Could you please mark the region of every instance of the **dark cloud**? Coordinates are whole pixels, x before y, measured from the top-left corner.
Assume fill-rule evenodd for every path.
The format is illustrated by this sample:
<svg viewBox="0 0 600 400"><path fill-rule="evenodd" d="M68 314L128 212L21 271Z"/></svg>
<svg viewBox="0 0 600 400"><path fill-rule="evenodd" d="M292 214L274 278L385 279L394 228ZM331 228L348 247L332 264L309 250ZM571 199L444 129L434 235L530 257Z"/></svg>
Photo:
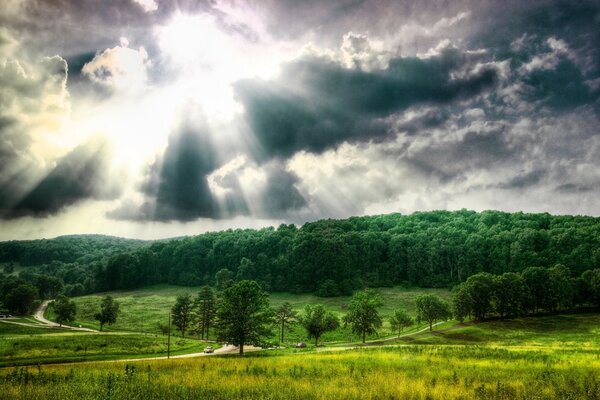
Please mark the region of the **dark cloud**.
<svg viewBox="0 0 600 400"><path fill-rule="evenodd" d="M321 58L310 57L288 64L278 82L244 80L235 84L236 93L244 105L249 124L267 155L287 157L301 150L321 152L345 141L366 140L379 138L390 134L390 125L383 119L417 104L444 104L460 98L466 98L480 93L495 82L497 72L492 68L484 68L461 79L452 79L451 73L458 68L465 59L456 49L446 49L440 55L425 59L405 57L392 59L385 70L371 72L345 68L337 63Z"/></svg>
<svg viewBox="0 0 600 400"><path fill-rule="evenodd" d="M91 198L98 199L112 199L119 195L119 188L111 184L108 177L109 159L109 151L105 143L91 142L76 148L57 162L57 166L53 169L23 198L13 207L2 214L3 218L13 218L25 216L45 217L58 212L71 205L83 200Z"/></svg>
<svg viewBox="0 0 600 400"><path fill-rule="evenodd" d="M534 71L526 76L523 81L527 86L524 92L524 100L532 103L539 102L555 111L559 111L563 112L582 105L589 104L594 104L600 97L600 90L593 90L590 86L585 83L585 79L581 71L574 63L567 60L562 60L555 68L549 69L539 69Z"/></svg>
<svg viewBox="0 0 600 400"><path fill-rule="evenodd" d="M266 166L267 181L262 196L261 209L260 214L270 218L279 218L287 216L291 212L301 209L307 206L306 200L299 191L297 187L299 180L296 175L285 170L285 166L278 162L272 162Z"/></svg>
<svg viewBox="0 0 600 400"><path fill-rule="evenodd" d="M219 210L208 185L207 176L216 166L215 152L209 132L204 128L186 126L170 136L168 145L161 159L156 162L150 169L149 174L141 189L147 197L147 201L138 209L130 204L125 204L108 215L113 218L122 219L168 221L172 220L185 221L194 220L201 217L210 218L219 218Z"/></svg>
<svg viewBox="0 0 600 400"><path fill-rule="evenodd" d="M520 174L514 177L508 181L500 184L499 183L498 187L504 189L526 189L537 184L547 175L547 171L543 170L534 170L529 172Z"/></svg>

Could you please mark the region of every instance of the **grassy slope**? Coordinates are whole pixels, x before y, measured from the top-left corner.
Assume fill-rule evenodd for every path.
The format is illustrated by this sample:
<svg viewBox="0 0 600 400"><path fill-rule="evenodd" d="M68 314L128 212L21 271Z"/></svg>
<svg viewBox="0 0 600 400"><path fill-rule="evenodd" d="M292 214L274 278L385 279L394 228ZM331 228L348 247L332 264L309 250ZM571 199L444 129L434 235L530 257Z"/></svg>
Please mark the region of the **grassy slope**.
<svg viewBox="0 0 600 400"><path fill-rule="evenodd" d="M132 291L109 292L120 304L120 313L117 323L105 329L112 330L139 331L158 333L158 323L167 324L169 310L175 302L176 296L185 293L189 293L195 296L200 287L183 287L164 285L159 285ZM434 293L450 301L450 291L443 289L421 289L396 287L377 289L384 301L384 306L381 310L382 315L388 317L396 307L401 307L414 314L415 310L414 303L415 296L425 293ZM350 297L323 298L308 294L295 295L287 293L275 293L270 296L271 306L276 307L286 301L291 303L296 310L301 311L306 304L322 304L329 310L341 316L344 312L342 306L350 302ZM98 324L93 317L98 310L101 299L105 293L73 298L77 305L77 319L74 324L98 329ZM341 328L338 331L326 334L323 338L324 341L357 341L358 337L352 334L350 330ZM291 341L306 340L303 330L297 327L291 329L288 336ZM386 322L380 336L374 335L371 339L389 335Z"/></svg>
<svg viewBox="0 0 600 400"><path fill-rule="evenodd" d="M427 343L435 340L438 344L413 344L332 352L296 354L294 350L261 352L240 358L234 356L184 360L136 362L133 376L126 362L102 364L82 364L75 370L67 366L50 366L28 372L20 370L0 370L0 398L22 399L71 398L85 399L102 398L123 399L164 398L194 399L199 398L226 399L275 398L298 399L378 399L387 398L420 399L590 399L600 398L600 380L596 372L600 369L600 344L597 340L600 316L589 314L521 319L505 322L493 322L465 326L435 334L420 334L412 343Z"/></svg>

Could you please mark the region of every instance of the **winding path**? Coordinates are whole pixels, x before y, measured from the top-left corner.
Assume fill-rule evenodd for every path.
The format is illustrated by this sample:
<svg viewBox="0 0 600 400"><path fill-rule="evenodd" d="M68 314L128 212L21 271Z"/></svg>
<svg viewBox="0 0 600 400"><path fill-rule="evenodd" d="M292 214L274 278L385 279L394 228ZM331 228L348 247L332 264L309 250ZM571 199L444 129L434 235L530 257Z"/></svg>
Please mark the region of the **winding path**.
<svg viewBox="0 0 600 400"><path fill-rule="evenodd" d="M44 314L47 309L48 305L55 300L44 300L40 305L34 315L34 318L39 321L43 324L53 328L63 328L69 330L81 331L92 332L99 332L93 329L80 327L76 327L65 325L60 325L57 323L49 320L44 317Z"/></svg>

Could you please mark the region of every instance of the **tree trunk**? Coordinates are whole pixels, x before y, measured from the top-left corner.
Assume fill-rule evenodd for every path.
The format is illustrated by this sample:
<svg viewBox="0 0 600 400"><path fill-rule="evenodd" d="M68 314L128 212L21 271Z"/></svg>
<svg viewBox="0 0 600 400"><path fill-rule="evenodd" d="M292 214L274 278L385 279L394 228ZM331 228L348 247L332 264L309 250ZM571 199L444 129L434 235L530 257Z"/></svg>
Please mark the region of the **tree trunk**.
<svg viewBox="0 0 600 400"><path fill-rule="evenodd" d="M432 331L432 322L430 319L429 324L429 330Z"/></svg>
<svg viewBox="0 0 600 400"><path fill-rule="evenodd" d="M362 343L365 344L366 340L366 331L363 331L362 336Z"/></svg>
<svg viewBox="0 0 600 400"><path fill-rule="evenodd" d="M241 342L239 348L239 354L242 355L244 354L244 344L245 343Z"/></svg>
<svg viewBox="0 0 600 400"><path fill-rule="evenodd" d="M317 347L318 343L318 337L316 337L315 340L315 347Z"/></svg>
<svg viewBox="0 0 600 400"><path fill-rule="evenodd" d="M100 323L100 330L102 333L103 327L103 323Z"/></svg>

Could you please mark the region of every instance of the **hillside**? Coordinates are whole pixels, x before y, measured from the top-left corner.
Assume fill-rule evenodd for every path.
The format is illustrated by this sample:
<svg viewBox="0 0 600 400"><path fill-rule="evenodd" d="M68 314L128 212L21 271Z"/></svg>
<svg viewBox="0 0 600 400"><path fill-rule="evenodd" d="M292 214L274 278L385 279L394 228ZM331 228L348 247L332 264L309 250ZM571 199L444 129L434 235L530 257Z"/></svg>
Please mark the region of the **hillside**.
<svg viewBox="0 0 600 400"><path fill-rule="evenodd" d="M479 272L498 274L521 271L531 266L550 267L559 264L566 266L574 278L584 271L600 267L600 218L584 216L553 216L549 214L508 213L495 211L477 212L462 210L453 212L445 211L420 212L409 215L393 214L311 222L299 228L293 225L284 225L256 230L232 230L205 233L197 236L150 242L103 236L70 236L47 240L0 242L0 262L37 267L35 272L62 278L71 295L112 290L124 290L156 284L170 284L186 286L213 285L219 287L232 280L257 279L267 290L276 292L315 293L321 297L347 295L359 287L390 287L396 285L427 287L450 287Z"/></svg>

